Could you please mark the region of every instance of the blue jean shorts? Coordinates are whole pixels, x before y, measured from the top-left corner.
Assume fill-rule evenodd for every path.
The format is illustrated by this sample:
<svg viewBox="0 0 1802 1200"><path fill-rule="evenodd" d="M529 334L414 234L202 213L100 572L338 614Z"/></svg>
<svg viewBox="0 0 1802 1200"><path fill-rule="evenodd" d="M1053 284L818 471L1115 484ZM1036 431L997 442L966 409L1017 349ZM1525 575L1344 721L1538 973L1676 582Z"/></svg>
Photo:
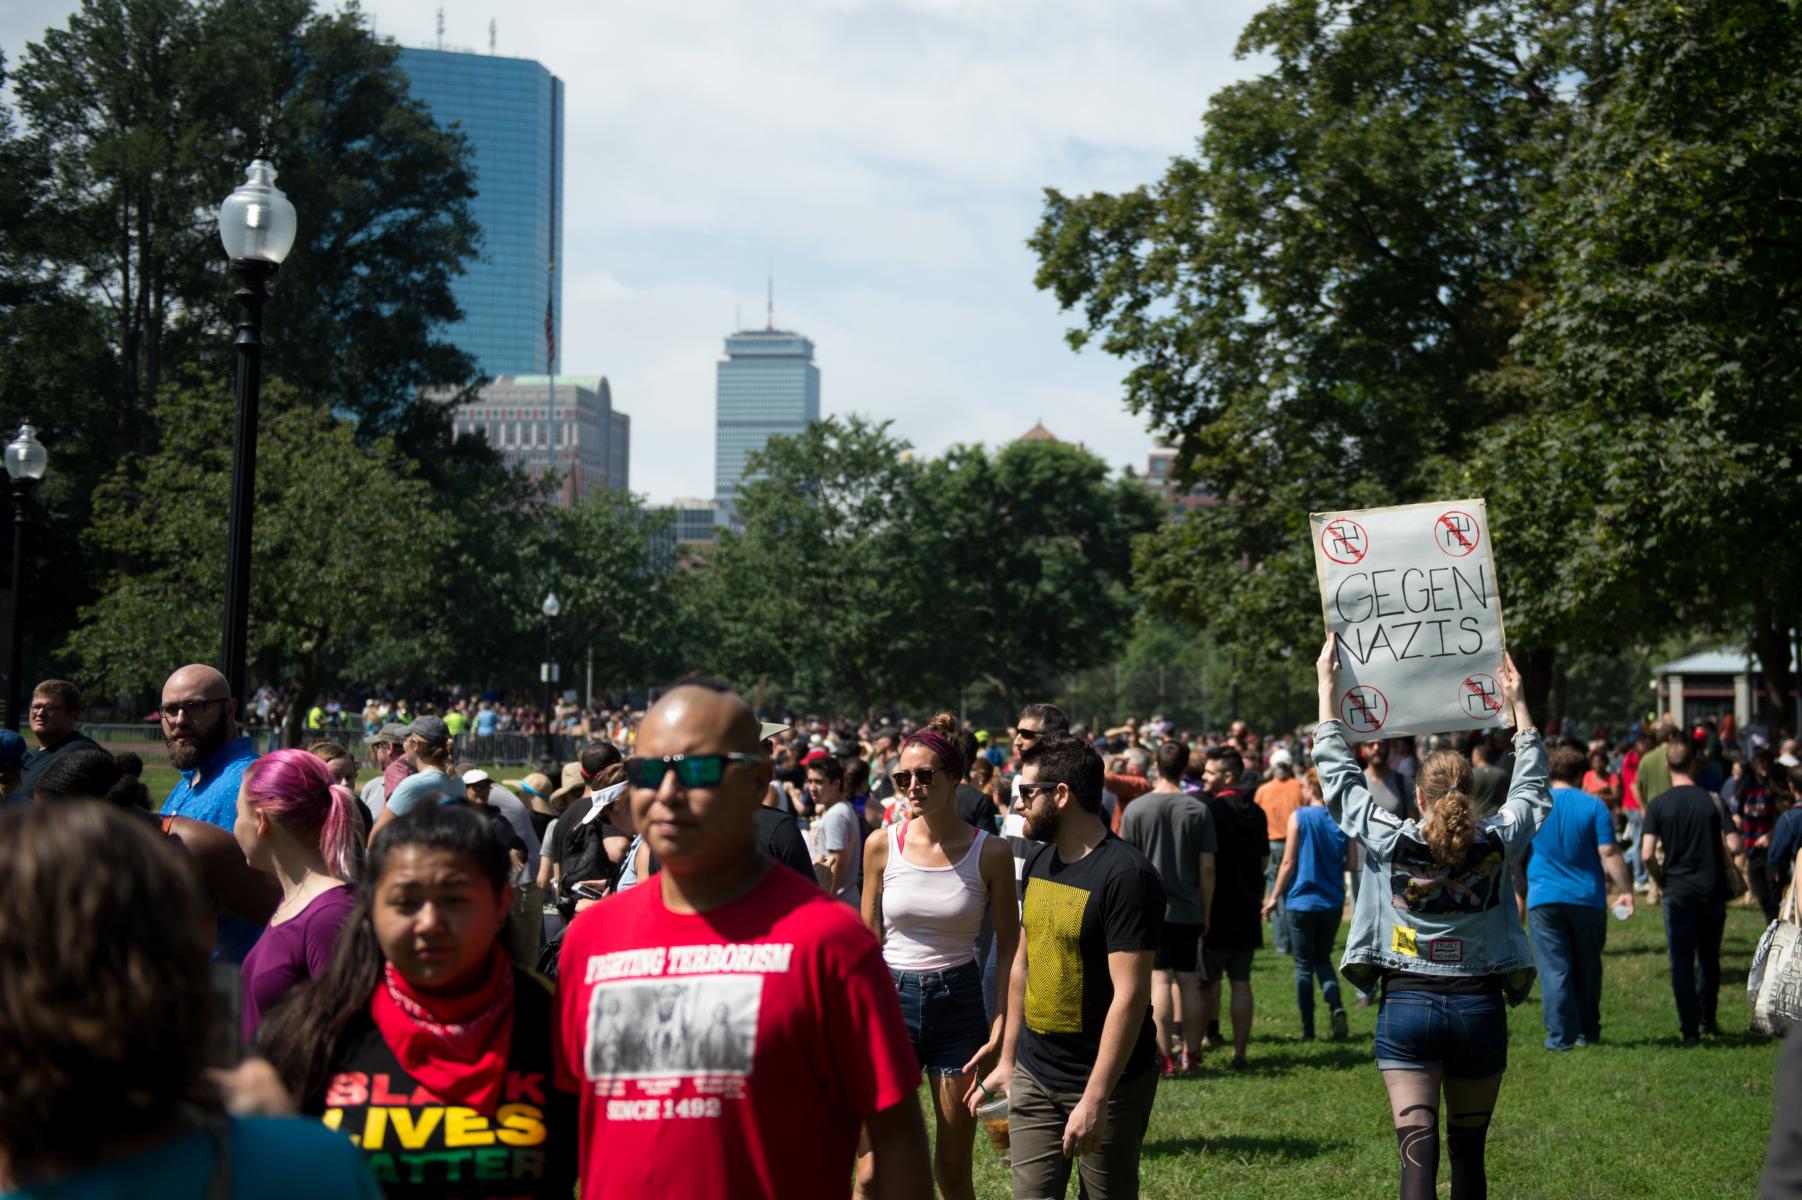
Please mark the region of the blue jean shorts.
<svg viewBox="0 0 1802 1200"><path fill-rule="evenodd" d="M891 969L911 1044L926 1074L948 1077L957 1075L989 1039L989 1026L984 1007L981 967L973 961L942 972L910 972Z"/></svg>
<svg viewBox="0 0 1802 1200"><path fill-rule="evenodd" d="M1442 1069L1447 1078L1470 1081L1488 1080L1504 1073L1507 1063L1507 1027L1504 997L1499 994L1471 995L1400 991L1385 994L1379 1014L1375 1037L1375 1055L1379 1069Z"/></svg>

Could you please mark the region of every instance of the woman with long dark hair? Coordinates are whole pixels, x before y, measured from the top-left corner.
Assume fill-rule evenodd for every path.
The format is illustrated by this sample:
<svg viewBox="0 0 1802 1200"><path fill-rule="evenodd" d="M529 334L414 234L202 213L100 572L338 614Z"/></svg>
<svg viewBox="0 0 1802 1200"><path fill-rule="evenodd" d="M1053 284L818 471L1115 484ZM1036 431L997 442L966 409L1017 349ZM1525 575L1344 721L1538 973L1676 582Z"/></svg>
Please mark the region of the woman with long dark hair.
<svg viewBox="0 0 1802 1200"><path fill-rule="evenodd" d="M356 1139L390 1200L444 1196L449 1189L464 1200L488 1197L569 1197L576 1172L575 1099L553 1087L557 1011L549 988L541 979L513 965L505 945L512 894L512 862L487 820L460 805L422 807L383 826L369 849L359 901L328 970L264 1019L257 1041L303 1110Z"/></svg>
<svg viewBox="0 0 1802 1200"><path fill-rule="evenodd" d="M355 892L345 885L353 882L362 857L351 792L337 783L324 761L309 751L285 748L260 757L246 769L238 800L233 833L249 867L276 877L283 897L243 964L242 1033L249 1042L263 1014L299 982L323 973L331 959L340 933L355 906Z"/></svg>
<svg viewBox="0 0 1802 1200"><path fill-rule="evenodd" d="M54 1197L181 1196L267 1200L376 1200L379 1194L357 1150L314 1121L229 1117L205 1060L218 1033L235 1042L236 1027L223 1031L209 981L210 913L195 872L166 836L142 816L107 804L75 799L5 809L0 822L0 963L0 1194Z"/></svg>
<svg viewBox="0 0 1802 1200"><path fill-rule="evenodd" d="M1531 949L1513 902L1510 866L1525 855L1552 806L1544 744L1526 709L1520 675L1506 653L1497 675L1514 732L1515 765L1507 798L1498 814L1478 820L1473 804L1471 762L1452 750L1429 753L1416 778L1415 799L1423 816L1403 820L1377 805L1334 712L1339 666L1336 638L1329 638L1317 660L1320 712L1313 752L1329 814L1364 851L1363 875L1341 971L1361 992L1384 991L1375 1040L1376 1057L1389 1096L1400 1153L1400 1200L1428 1200L1436 1195L1441 1093L1445 1100L1452 1200L1478 1200L1487 1194L1483 1149L1507 1060L1506 1006L1525 1000L1535 975Z"/></svg>

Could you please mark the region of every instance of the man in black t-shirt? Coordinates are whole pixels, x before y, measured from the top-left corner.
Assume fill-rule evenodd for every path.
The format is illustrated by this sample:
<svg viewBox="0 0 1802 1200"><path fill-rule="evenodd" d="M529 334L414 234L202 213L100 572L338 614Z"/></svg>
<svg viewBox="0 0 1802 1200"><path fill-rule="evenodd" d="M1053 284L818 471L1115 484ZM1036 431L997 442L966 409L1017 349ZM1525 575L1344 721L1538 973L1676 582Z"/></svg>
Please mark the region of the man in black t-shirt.
<svg viewBox="0 0 1802 1200"><path fill-rule="evenodd" d="M1213 825L1216 843L1216 884L1208 931L1203 943L1203 962L1206 973L1202 1001L1207 1045L1220 1043L1219 1019L1224 985L1230 984L1230 1012L1233 1029L1232 1069L1244 1071L1254 1006L1249 974L1255 951L1262 946L1262 911L1266 863L1270 853L1267 818L1243 783L1243 759L1230 744L1211 752L1204 767L1205 803Z"/></svg>
<svg viewBox="0 0 1802 1200"><path fill-rule="evenodd" d="M1092 746L1065 734L1043 737L1023 755L1020 783L1027 835L1045 844L1033 849L1022 871L1022 934L1009 981L1007 1031L998 1067L966 1097L973 1108L993 1091L1008 1091L1013 1190L1016 1197L1063 1196L1074 1159L1087 1195L1137 1195L1139 1153L1158 1083L1149 999L1151 970L1165 909L1165 893L1149 860L1109 830L1100 815L1104 765Z"/></svg>
<svg viewBox="0 0 1802 1200"><path fill-rule="evenodd" d="M1673 786L1652 799L1647 809L1641 835L1641 856L1663 890L1663 909L1673 990L1684 1045L1696 1045L1700 1035L1717 1033L1717 1005L1720 982L1720 954L1727 899L1724 853L1739 853L1739 837L1732 819L1715 796L1695 785L1691 772L1696 750L1681 739L1668 744L1666 762ZM1662 868L1658 867L1655 852L1661 842L1665 853Z"/></svg>

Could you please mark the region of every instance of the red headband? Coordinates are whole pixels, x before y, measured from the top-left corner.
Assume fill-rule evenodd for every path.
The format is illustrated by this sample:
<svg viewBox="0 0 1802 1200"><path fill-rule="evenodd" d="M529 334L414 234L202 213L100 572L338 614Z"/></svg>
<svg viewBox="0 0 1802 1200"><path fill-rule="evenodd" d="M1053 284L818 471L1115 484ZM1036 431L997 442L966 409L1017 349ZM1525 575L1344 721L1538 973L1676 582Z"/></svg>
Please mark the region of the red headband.
<svg viewBox="0 0 1802 1200"><path fill-rule="evenodd" d="M916 744L921 745L933 752L947 771L953 774L956 780L962 781L967 766L957 745L953 740L937 730L928 728L908 735L902 742L902 750Z"/></svg>

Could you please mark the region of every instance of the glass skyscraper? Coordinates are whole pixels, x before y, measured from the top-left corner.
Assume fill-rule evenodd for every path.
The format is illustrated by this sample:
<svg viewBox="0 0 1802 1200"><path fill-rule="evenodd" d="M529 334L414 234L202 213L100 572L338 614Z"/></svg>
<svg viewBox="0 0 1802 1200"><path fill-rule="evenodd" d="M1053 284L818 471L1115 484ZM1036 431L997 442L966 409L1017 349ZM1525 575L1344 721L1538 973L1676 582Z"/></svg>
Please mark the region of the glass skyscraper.
<svg viewBox="0 0 1802 1200"><path fill-rule="evenodd" d="M725 359L717 364L716 393L716 499L731 506L745 475L746 456L762 448L771 436L799 434L820 417L820 371L813 361L814 344L801 334L773 329L737 332L725 338Z"/></svg>
<svg viewBox="0 0 1802 1200"><path fill-rule="evenodd" d="M452 286L465 319L448 331L448 340L473 355L485 376L557 373L561 356L561 274L564 113L564 83L535 61L456 51L402 48L397 63L409 78L412 96L428 105L439 126L457 125L472 150L476 195L470 208L483 233L481 255ZM555 351L546 345L547 311Z"/></svg>

